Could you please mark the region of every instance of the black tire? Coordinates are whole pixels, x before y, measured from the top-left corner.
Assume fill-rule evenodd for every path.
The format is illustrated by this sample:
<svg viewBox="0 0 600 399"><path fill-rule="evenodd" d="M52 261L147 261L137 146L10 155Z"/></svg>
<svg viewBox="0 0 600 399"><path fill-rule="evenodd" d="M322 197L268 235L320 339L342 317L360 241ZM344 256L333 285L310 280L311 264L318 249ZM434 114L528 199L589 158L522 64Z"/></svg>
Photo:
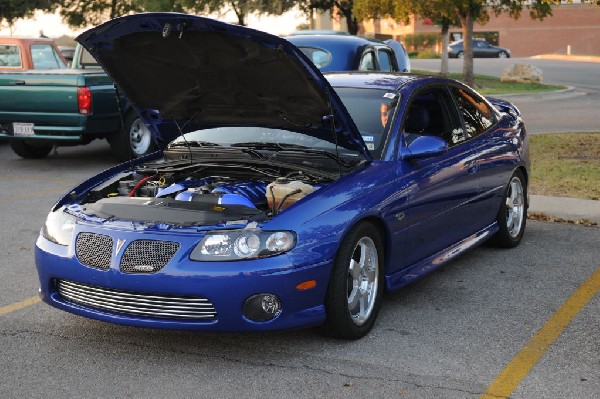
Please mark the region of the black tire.
<svg viewBox="0 0 600 399"><path fill-rule="evenodd" d="M525 230L527 218L526 212L527 204L527 186L522 172L518 169L511 177L507 185L500 208L497 215L497 222L499 226L499 231L490 239L489 243L495 247L510 248L517 246L521 240Z"/></svg>
<svg viewBox="0 0 600 399"><path fill-rule="evenodd" d="M325 303L327 318L325 324L320 327L320 332L325 335L345 339L359 339L368 333L374 325L381 303L384 285L383 248L381 235L374 225L363 221L351 229L343 240L337 254L330 279ZM365 311L361 312L360 300L365 300ZM358 308L351 304L351 298L355 298ZM360 290L356 285L357 281L361 281ZM361 268L361 255L365 260ZM353 277L351 269L358 275Z"/></svg>
<svg viewBox="0 0 600 399"><path fill-rule="evenodd" d="M28 159L37 159L46 157L51 151L54 146L52 144L42 143L31 143L24 140L10 140L10 144L12 149L15 153L21 157Z"/></svg>
<svg viewBox="0 0 600 399"><path fill-rule="evenodd" d="M126 116L124 122L124 130L108 138L114 157L121 161L125 161L139 157L155 151L156 147L152 139L151 133L148 129L134 112L129 112Z"/></svg>
<svg viewBox="0 0 600 399"><path fill-rule="evenodd" d="M465 58L464 57L464 55L463 51L459 51L457 54L456 58L461 59Z"/></svg>
<svg viewBox="0 0 600 399"><path fill-rule="evenodd" d="M508 54L504 51L500 51L497 56L499 58L509 58Z"/></svg>

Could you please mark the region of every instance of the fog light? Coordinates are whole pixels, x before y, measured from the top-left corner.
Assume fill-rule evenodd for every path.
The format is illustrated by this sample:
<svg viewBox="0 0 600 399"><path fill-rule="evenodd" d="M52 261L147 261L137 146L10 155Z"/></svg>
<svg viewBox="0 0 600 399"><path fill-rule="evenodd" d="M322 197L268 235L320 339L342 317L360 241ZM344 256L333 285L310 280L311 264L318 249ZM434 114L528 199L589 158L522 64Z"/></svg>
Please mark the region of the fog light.
<svg viewBox="0 0 600 399"><path fill-rule="evenodd" d="M281 303L278 297L273 294L258 294L252 296L245 301L243 308L243 313L245 317L252 321L258 322L262 322L270 320L278 316L281 312Z"/></svg>

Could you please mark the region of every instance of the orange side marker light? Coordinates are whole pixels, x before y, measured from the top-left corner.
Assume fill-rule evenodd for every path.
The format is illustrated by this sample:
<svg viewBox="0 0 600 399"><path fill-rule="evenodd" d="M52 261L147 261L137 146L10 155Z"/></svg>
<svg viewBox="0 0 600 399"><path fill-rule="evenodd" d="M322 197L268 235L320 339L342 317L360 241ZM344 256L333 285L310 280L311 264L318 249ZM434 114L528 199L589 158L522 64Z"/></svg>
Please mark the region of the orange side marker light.
<svg viewBox="0 0 600 399"><path fill-rule="evenodd" d="M306 290L312 289L312 288L316 287L317 283L316 280L308 280L297 285L296 288L296 289L301 291Z"/></svg>

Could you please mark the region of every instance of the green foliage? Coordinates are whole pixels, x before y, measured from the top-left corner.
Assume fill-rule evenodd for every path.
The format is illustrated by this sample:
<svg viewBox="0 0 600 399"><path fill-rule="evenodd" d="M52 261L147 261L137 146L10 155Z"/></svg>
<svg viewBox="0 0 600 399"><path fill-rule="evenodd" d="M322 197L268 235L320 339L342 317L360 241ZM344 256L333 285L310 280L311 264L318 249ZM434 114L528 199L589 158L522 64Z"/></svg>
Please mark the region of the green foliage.
<svg viewBox="0 0 600 399"><path fill-rule="evenodd" d="M76 27L99 24L113 18L137 12L148 11L180 12L198 14L207 14L221 11L232 10L236 14L239 24L245 25L247 15L251 13L279 15L293 7L297 3L289 0L208 0L61 0L61 14L69 25Z"/></svg>
<svg viewBox="0 0 600 399"><path fill-rule="evenodd" d="M419 33L415 34L406 35L402 36L402 41L405 46L412 51L416 51L420 52L426 49L431 49L439 43L440 39L440 35L436 33Z"/></svg>
<svg viewBox="0 0 600 399"><path fill-rule="evenodd" d="M89 25L97 25L115 17L121 16L136 12L142 11L143 9L139 1L131 0L63 0L59 2L61 4L60 13L69 25L75 27L83 27Z"/></svg>
<svg viewBox="0 0 600 399"><path fill-rule="evenodd" d="M53 1L39 0L0 0L0 27L6 26L12 29L12 26L17 19L32 16L35 10L40 10L49 11L53 10L57 7L57 3Z"/></svg>
<svg viewBox="0 0 600 399"><path fill-rule="evenodd" d="M295 2L306 15L311 15L312 10L329 11L333 15L338 15L345 18L347 23L349 33L354 35L358 33L359 25L358 26L359 20L354 13L354 8L355 0L302 0Z"/></svg>

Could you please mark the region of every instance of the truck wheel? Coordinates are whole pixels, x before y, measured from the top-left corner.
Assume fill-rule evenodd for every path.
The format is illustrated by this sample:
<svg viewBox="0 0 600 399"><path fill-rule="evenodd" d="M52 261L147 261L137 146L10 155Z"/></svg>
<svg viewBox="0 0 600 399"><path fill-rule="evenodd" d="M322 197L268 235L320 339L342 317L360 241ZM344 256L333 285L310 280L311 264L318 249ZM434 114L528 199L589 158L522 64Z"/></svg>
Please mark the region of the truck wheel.
<svg viewBox="0 0 600 399"><path fill-rule="evenodd" d="M52 151L53 145L45 143L31 143L24 140L10 140L11 147L14 152L21 157L28 159L37 159L45 157Z"/></svg>
<svg viewBox="0 0 600 399"><path fill-rule="evenodd" d="M125 119L125 129L117 134L109 138L109 142L113 153L119 160L124 161L142 156L154 151L156 147L153 141L151 131L145 125L141 119L133 112L129 112Z"/></svg>

